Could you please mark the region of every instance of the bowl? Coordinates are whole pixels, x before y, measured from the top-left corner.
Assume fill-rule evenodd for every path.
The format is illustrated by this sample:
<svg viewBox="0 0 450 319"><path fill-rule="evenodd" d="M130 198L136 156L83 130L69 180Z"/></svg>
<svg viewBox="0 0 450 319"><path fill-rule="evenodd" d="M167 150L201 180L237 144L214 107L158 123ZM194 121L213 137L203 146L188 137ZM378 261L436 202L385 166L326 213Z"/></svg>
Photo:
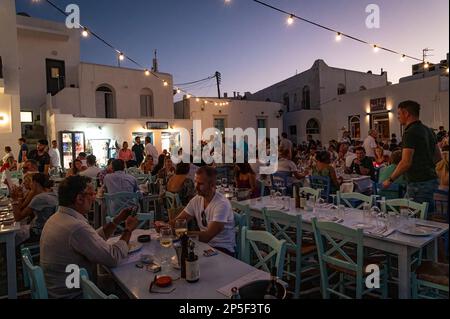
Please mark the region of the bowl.
<svg viewBox="0 0 450 319"><path fill-rule="evenodd" d="M259 300L264 299L265 292L270 283L270 280L259 280L247 284L243 286L239 289L239 294L242 299L248 299ZM277 299L286 299L287 292L285 287L278 282L277 285L279 293Z"/></svg>

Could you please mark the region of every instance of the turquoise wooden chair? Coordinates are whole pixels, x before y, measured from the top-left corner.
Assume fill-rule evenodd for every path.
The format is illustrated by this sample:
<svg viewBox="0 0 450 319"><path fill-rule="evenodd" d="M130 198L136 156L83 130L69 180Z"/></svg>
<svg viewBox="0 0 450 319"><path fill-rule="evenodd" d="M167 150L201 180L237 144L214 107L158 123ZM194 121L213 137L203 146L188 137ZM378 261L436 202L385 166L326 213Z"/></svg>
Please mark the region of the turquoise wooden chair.
<svg viewBox="0 0 450 319"><path fill-rule="evenodd" d="M320 198L321 192L323 190L319 189L315 189L307 187L303 187L299 189L299 193L301 194L302 193L308 194L312 196L313 196L313 200L316 201Z"/></svg>
<svg viewBox="0 0 450 319"><path fill-rule="evenodd" d="M396 214L400 214L400 208L406 208L410 209L410 216L424 220L428 219L427 218L429 203L422 203L422 204L406 199L394 199L390 200L382 201L381 210L386 213L391 212Z"/></svg>
<svg viewBox="0 0 450 319"><path fill-rule="evenodd" d="M377 183L373 182L372 186L373 194L384 198L389 199L403 198L405 193L405 185L395 183L385 190L382 183Z"/></svg>
<svg viewBox="0 0 450 319"><path fill-rule="evenodd" d="M140 205L141 194L137 193L121 192L122 193L105 194L105 198L106 210L107 215L106 218L107 222L111 222L123 209L138 205L138 212L136 216L140 223L138 228L143 228L147 222L151 225L154 213L142 213ZM121 231L124 228L120 226L118 227Z"/></svg>
<svg viewBox="0 0 450 319"><path fill-rule="evenodd" d="M422 265L412 274L412 299L447 299L448 301L449 295L448 265L449 264L439 264L429 261L423 261ZM441 272L442 275L435 276L437 272Z"/></svg>
<svg viewBox="0 0 450 319"><path fill-rule="evenodd" d="M350 208L359 209L363 209L365 205L369 205L370 208L374 206L375 202L374 198L373 196L369 196L358 193L345 193L337 192L337 204L339 205L343 205Z"/></svg>
<svg viewBox="0 0 450 319"><path fill-rule="evenodd" d="M242 226L247 226L250 230L251 228L251 224L252 220L251 217L251 213L250 206L241 204L239 202L235 201L231 201L231 205L233 210L239 214L244 218L244 225Z"/></svg>
<svg viewBox="0 0 450 319"><path fill-rule="evenodd" d="M295 277L295 281L294 298L299 298L300 294L301 284L316 278L315 276L304 279L302 277L302 273L312 269L317 268L317 265L307 261L307 260L316 256L316 246L313 244L302 244L302 219L301 215L288 215L282 212L276 211L270 211L264 208L263 214L267 231L275 236L275 238L286 241L287 257L287 265L285 273L290 277L291 276ZM295 273L292 273L290 267L290 259L291 255L295 255Z"/></svg>
<svg viewBox="0 0 450 319"><path fill-rule="evenodd" d="M86 299L90 300L103 299L119 299L116 295L110 294L112 295L107 295L102 292L94 283L89 280L89 278L88 274L86 270L82 268L81 270L80 268L80 283L83 294L83 298Z"/></svg>
<svg viewBox="0 0 450 319"><path fill-rule="evenodd" d="M174 209L179 207L182 206L181 201L178 194L173 193L166 191L165 194L165 199L167 207L167 209Z"/></svg>
<svg viewBox="0 0 450 319"><path fill-rule="evenodd" d="M242 259L241 254L241 237L242 229L245 225L245 216L242 215L235 211L234 212L234 219L236 236L235 240L236 244L235 249L235 254L236 258L240 260Z"/></svg>
<svg viewBox="0 0 450 319"><path fill-rule="evenodd" d="M377 290L381 290L381 298L387 298L388 294L388 282L386 260L372 260L364 258L363 231L362 229L355 230L339 224L330 222L319 222L315 217L312 221L318 251L319 263L321 275L321 290L324 299L330 299L331 294L347 299L352 298L344 293L347 287L355 288L356 299L362 299L362 297ZM380 266L380 289L365 289L365 281L366 277L364 272L367 264L375 264ZM344 245L356 245L356 256L351 255L344 250ZM335 279L339 275L337 283L330 285L330 282ZM328 268L334 271L330 276ZM342 240L336 239L336 236L343 239Z"/></svg>
<svg viewBox="0 0 450 319"><path fill-rule="evenodd" d="M43 272L40 266L33 266L32 258L30 252L27 248L21 250L23 266L30 286L31 294L32 299L48 299L48 293Z"/></svg>
<svg viewBox="0 0 450 319"><path fill-rule="evenodd" d="M241 250L242 260L246 263L264 271L270 273L272 267L277 267L277 277L282 278L284 266L284 262L286 253L286 240L279 240L267 231L251 231L245 225L242 229ZM272 250L263 257L259 248L258 248L257 244L265 245ZM256 263L253 265L251 257L253 252L256 256Z"/></svg>

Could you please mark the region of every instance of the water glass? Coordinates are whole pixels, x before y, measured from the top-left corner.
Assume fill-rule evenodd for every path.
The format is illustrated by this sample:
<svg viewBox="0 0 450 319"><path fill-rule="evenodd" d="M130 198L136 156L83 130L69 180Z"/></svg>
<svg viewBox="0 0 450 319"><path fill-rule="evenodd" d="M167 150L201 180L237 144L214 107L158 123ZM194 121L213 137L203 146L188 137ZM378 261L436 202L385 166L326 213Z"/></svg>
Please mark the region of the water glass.
<svg viewBox="0 0 450 319"><path fill-rule="evenodd" d="M175 233L177 238L179 238L188 232L187 220L185 219L179 219L175 221Z"/></svg>

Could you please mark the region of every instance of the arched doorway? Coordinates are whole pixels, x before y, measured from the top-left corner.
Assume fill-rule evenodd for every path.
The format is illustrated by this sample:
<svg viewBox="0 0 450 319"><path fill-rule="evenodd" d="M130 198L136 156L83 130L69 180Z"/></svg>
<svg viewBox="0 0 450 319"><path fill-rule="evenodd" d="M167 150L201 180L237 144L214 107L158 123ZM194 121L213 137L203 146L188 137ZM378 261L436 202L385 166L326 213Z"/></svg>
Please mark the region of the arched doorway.
<svg viewBox="0 0 450 319"><path fill-rule="evenodd" d="M96 90L96 114L97 118L117 118L115 93L114 90L111 86L105 84L100 86Z"/></svg>

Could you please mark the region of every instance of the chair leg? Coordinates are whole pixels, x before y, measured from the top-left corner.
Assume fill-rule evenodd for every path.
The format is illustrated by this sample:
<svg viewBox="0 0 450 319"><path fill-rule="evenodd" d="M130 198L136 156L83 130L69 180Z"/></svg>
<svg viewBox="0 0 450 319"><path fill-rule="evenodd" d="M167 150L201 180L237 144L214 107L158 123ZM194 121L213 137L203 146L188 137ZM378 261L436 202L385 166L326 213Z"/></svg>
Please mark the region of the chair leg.
<svg viewBox="0 0 450 319"><path fill-rule="evenodd" d="M344 273L340 273L339 278L339 292L342 294L346 293L345 292L345 288L344 283L345 285L344 277Z"/></svg>
<svg viewBox="0 0 450 319"><path fill-rule="evenodd" d="M383 271L382 280L382 297L383 299L387 299L388 297L388 276L389 274L388 269L386 269Z"/></svg>
<svg viewBox="0 0 450 319"><path fill-rule="evenodd" d="M295 293L294 298L297 299L298 299L300 295L301 281L301 275L302 263L301 265L302 257L299 253L296 259L296 269L295 288Z"/></svg>

